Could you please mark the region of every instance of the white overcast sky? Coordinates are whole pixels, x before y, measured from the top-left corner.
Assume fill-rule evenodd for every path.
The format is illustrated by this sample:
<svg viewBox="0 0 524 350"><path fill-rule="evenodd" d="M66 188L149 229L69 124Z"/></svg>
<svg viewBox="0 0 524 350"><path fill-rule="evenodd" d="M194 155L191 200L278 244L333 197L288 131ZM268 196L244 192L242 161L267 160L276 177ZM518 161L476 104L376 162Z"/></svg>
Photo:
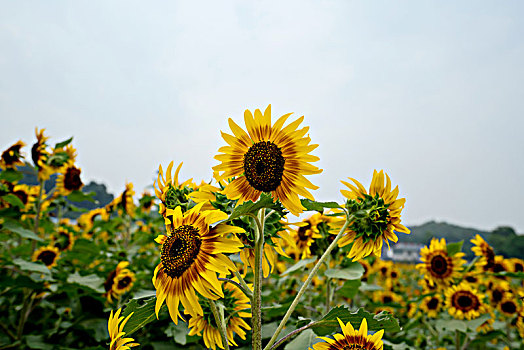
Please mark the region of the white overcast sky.
<svg viewBox="0 0 524 350"><path fill-rule="evenodd" d="M138 195L151 183L159 164L184 161L181 178L210 179L217 149L224 144L219 130L228 131L227 116L243 124L243 110L272 106L274 119L288 111L304 117L313 142L320 145L315 152L325 172L310 179L321 188L314 193L318 200L341 200L339 180L354 176L368 186L374 168L387 170L407 201L402 217L408 226L434 219L484 229L507 224L524 233L524 136L524 1L245 1L0 1L0 146L3 150L19 139L33 144L35 126L46 129L52 144L73 135L84 182L92 180L105 183L113 193L121 191L128 180L134 183Z"/></svg>

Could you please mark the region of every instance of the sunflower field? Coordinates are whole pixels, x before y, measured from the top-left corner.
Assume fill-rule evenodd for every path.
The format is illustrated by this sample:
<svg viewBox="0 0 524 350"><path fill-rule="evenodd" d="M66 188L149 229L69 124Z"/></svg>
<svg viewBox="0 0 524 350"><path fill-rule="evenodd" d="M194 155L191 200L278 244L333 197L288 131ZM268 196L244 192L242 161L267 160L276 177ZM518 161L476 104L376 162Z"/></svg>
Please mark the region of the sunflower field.
<svg viewBox="0 0 524 350"><path fill-rule="evenodd" d="M381 253L401 240L408 243L410 230L400 222L405 200L386 172L376 169L368 186L351 177L341 180L340 197L331 202L316 202L311 192L319 188L306 177L323 171L313 164L318 160L303 117L296 119L287 113L272 122L270 105L265 110L245 111L243 126L229 118L229 130L221 133L225 144L216 151L212 182L178 178L182 164L169 160L159 167L153 191L137 195L131 182L108 205L99 205L83 187L81 170L77 165L73 139L53 143L44 129L36 129L34 144L28 146L25 139L4 147L0 161L0 234L2 239L0 281L0 349L216 349L355 349L524 349L524 260L499 256L480 234L472 240L474 260L466 261L461 242L450 243L436 237L418 251L417 264L388 260ZM95 209L87 210L77 204L91 201ZM24 181L29 174L38 180L32 185Z"/></svg>

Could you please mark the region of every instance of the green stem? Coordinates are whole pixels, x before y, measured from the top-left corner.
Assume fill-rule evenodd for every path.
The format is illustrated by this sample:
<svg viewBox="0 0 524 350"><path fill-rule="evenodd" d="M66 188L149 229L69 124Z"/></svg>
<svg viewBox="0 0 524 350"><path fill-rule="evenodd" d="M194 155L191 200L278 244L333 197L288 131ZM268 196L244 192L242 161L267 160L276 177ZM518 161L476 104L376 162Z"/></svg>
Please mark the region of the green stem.
<svg viewBox="0 0 524 350"><path fill-rule="evenodd" d="M208 299L211 310L212 311L221 336L222 338L222 343L224 347L225 350L229 350L229 345L227 337L226 326L224 320L224 310L222 305L217 306L217 305L214 300L209 300Z"/></svg>
<svg viewBox="0 0 524 350"><path fill-rule="evenodd" d="M262 273L263 250L264 242L265 208L261 208L258 213L257 218L255 221L255 244L254 251L255 249L254 276L254 287L252 303L252 350L262 350L262 333L261 310L261 295Z"/></svg>
<svg viewBox="0 0 524 350"><path fill-rule="evenodd" d="M38 233L39 227L39 222L43 192L44 184L45 184L45 180L41 180L39 183L39 193L36 204L36 211L34 227L34 233L39 236L39 231ZM36 242L34 239L31 244L33 253L36 247Z"/></svg>
<svg viewBox="0 0 524 350"><path fill-rule="evenodd" d="M253 294L251 291L251 290L243 278L237 270L235 270L234 273L237 278L238 279L240 284L243 288L243 291L250 300L252 300L253 296Z"/></svg>
<svg viewBox="0 0 524 350"><path fill-rule="evenodd" d="M460 338L459 332L457 329L455 332L455 339L456 345L455 343L456 350L460 350L461 349Z"/></svg>
<svg viewBox="0 0 524 350"><path fill-rule="evenodd" d="M326 299L325 312L326 314L329 312L331 303L331 296L332 292L331 287L331 280L330 278L326 276ZM327 259L326 257L326 265L329 270L329 267L331 259L331 255L328 255Z"/></svg>
<svg viewBox="0 0 524 350"><path fill-rule="evenodd" d="M353 215L346 217L346 221L340 230L336 237L327 249L310 272L308 277L300 289L295 298L290 306L272 337L264 349L265 350L271 349L277 338L280 333L284 327L292 313L298 304L301 298L309 286L312 280L316 274L320 266L323 264L327 257L335 247L349 224L353 219Z"/></svg>

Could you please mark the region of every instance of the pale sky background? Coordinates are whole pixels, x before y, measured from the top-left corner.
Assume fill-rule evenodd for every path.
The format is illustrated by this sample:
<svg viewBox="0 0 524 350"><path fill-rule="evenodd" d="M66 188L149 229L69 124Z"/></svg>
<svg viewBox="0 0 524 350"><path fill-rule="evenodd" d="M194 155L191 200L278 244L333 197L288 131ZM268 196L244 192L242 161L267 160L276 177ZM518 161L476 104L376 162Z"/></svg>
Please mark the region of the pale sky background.
<svg viewBox="0 0 524 350"><path fill-rule="evenodd" d="M243 111L272 105L273 119L289 111L304 117L313 142L320 145L314 152L324 173L309 178L321 188L314 192L316 199L342 201L340 180L351 175L368 186L374 168L386 170L407 200L402 219L409 226L433 219L487 230L507 224L524 233L524 136L524 2L520 1L229 1L186 2L112 1L0 1L0 7L0 149L5 149L20 138L30 146L34 141L34 127L46 128L52 144L73 135L84 182L94 180L107 184L112 193L123 191L126 180L134 183L138 195L151 183L159 164L184 161L181 178L210 179L217 149L224 144L219 130L229 132L227 116L243 126Z"/></svg>

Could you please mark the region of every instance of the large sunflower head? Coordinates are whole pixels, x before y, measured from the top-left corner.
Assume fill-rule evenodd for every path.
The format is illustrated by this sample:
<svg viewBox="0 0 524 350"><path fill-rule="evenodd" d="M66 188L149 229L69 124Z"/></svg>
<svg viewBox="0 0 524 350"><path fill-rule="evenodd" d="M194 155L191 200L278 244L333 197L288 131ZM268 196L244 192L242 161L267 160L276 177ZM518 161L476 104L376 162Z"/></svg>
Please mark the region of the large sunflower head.
<svg viewBox="0 0 524 350"><path fill-rule="evenodd" d="M56 184L57 194L58 195L66 196L70 194L74 191L78 191L84 186L80 177L81 169L74 166L75 165L71 165L66 167L63 173L60 173L56 180Z"/></svg>
<svg viewBox="0 0 524 350"><path fill-rule="evenodd" d="M468 283L464 281L457 285L451 286L445 291L446 301L446 306L449 314L456 319L463 319L465 318L469 320L477 318L481 315L489 311L488 307L484 302L484 295L482 294Z"/></svg>
<svg viewBox="0 0 524 350"><path fill-rule="evenodd" d="M22 159L24 158L21 152L21 148L25 146L25 143L20 140L11 146L2 153L0 159L0 168L3 169L9 169L7 168L15 169L17 165L23 165Z"/></svg>
<svg viewBox="0 0 524 350"><path fill-rule="evenodd" d="M233 285L228 283L224 285L224 298L221 298L220 301L224 308L224 319L227 320L226 329L229 346L238 346L234 339L234 333L238 334L242 339L246 340L246 334L245 330L250 330L251 328L243 319L243 317L251 318L251 313L244 310L250 309L250 302L243 292ZM204 342L207 348L211 348L215 350L217 346L224 350L219 330L213 314L207 300L202 300L203 315L192 316L188 325L190 329L188 336L195 335L203 336Z"/></svg>
<svg viewBox="0 0 524 350"><path fill-rule="evenodd" d="M440 240L436 238L432 238L429 248L426 246L421 249L420 254L422 263L417 265L417 267L431 283L435 283L441 286L447 286L452 282L454 278L458 278L461 276L462 266L467 262L461 257L464 257L465 253L458 252L451 256L448 256L446 242L444 238Z"/></svg>
<svg viewBox="0 0 524 350"><path fill-rule="evenodd" d="M340 349L383 350L383 345L382 337L385 330L380 330L372 335L368 335L368 331L367 322L365 318L362 321L359 331L355 331L355 330L349 321L346 325L338 318L337 318L343 334L338 333L333 335L334 339L326 337L318 337L325 342L319 342L313 345L313 350L335 350Z"/></svg>
<svg viewBox="0 0 524 350"><path fill-rule="evenodd" d="M342 195L348 199L346 206L351 214L355 214L356 217L348 227L346 234L340 239L338 243L340 247L353 243L353 245L348 255L354 262L371 254L374 254L380 257L383 243L384 242L389 245L389 241L397 242L398 238L394 231L410 234L410 230L401 224L401 212L404 206L405 198L397 198L399 193L398 186L392 189L390 177L382 171L378 172L375 169L368 193L362 184L355 179L349 178L354 184L348 182L342 181L343 184L347 186L350 190L341 190Z"/></svg>
<svg viewBox="0 0 524 350"><path fill-rule="evenodd" d="M203 296L213 300L224 296L222 289L217 277L217 273L228 274L236 269L234 263L223 253L235 253L239 251L243 244L237 240L226 238L227 234L240 232L244 229L220 223L213 227L209 225L227 218L227 214L217 210L209 211L201 211L203 204L202 202L183 214L180 207L166 210L166 235L159 235L155 240L160 246L160 262L155 269L153 278L157 299L155 308L157 316L161 306L165 300L172 319L177 324L179 314L178 307L181 302L187 313L194 316L203 315L203 310L198 301L197 291Z"/></svg>
<svg viewBox="0 0 524 350"><path fill-rule="evenodd" d="M297 129L304 118L302 117L284 127L286 120L290 117L291 113L284 115L271 126L271 104L263 113L257 108L254 115L247 109L244 114L247 133L231 119L228 120L233 135L222 132L222 136L229 145L219 148L220 153L214 158L222 163L212 168L218 172L217 181L235 178L226 186L224 193L229 199L238 200L238 204L250 200L255 202L262 192L271 193L273 198L280 201L292 214L297 215L304 209L299 199L299 195L314 200L313 195L305 188L318 189L304 175L320 174L322 170L309 163L319 161L318 157L308 154L319 146L311 144L309 136L305 136L310 127Z"/></svg>
<svg viewBox="0 0 524 350"><path fill-rule="evenodd" d="M166 210L169 209L173 210L178 206L182 206L183 211L188 210L188 194L190 193L193 186L193 180L189 179L183 182L179 182L178 176L183 163L180 163L176 169L174 175L172 176L173 161L172 160L166 171L165 176L161 165L159 167L158 177L154 184L155 192L156 196L160 199L161 202L159 207L159 211L161 215L165 216Z"/></svg>
<svg viewBox="0 0 524 350"><path fill-rule="evenodd" d="M114 315L112 310L108 322L108 329L111 341L110 343L109 350L128 350L132 347L138 346L138 343L133 343L135 340L132 338L124 338L125 334L123 330L125 325L129 320L133 314L133 311L126 317L120 316L121 312L121 307Z"/></svg>
<svg viewBox="0 0 524 350"><path fill-rule="evenodd" d="M33 253L32 258L33 261L39 261L43 262L50 270L53 266L55 266L59 257L60 253L59 249L55 247L50 245L50 246L40 248Z"/></svg>
<svg viewBox="0 0 524 350"><path fill-rule="evenodd" d="M477 234L471 241L473 244L472 250L476 256L481 257L477 263L478 268L481 272L492 271L494 266L495 260L495 254L492 248L481 236Z"/></svg>

